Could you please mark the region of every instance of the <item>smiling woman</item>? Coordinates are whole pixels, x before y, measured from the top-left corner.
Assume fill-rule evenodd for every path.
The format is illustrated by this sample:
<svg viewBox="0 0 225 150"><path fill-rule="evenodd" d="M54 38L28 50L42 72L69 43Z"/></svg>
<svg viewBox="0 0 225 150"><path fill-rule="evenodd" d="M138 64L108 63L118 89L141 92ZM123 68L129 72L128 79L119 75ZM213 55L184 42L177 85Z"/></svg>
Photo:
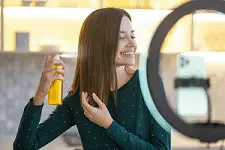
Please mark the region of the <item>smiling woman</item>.
<svg viewBox="0 0 225 150"><path fill-rule="evenodd" d="M140 86L138 70L134 70L135 60L135 53L137 48L135 40L134 30L132 26L130 15L125 10L117 8L103 8L92 12L85 20L81 28L79 39L78 53L74 79L68 94L64 99L62 105L57 106L50 116L43 122L39 124L44 103L44 99L52 82L57 79L64 80L62 76L54 76L54 72L64 74L64 69L54 70L51 69L53 65L59 64L65 67L63 61L53 61L55 54L48 55L45 62L39 85L35 94L26 105L23 113L16 138L13 144L14 150L36 150L41 148L51 142L71 127L76 125L79 132L84 150L171 150L171 135L160 126L149 111L144 101Z"/></svg>

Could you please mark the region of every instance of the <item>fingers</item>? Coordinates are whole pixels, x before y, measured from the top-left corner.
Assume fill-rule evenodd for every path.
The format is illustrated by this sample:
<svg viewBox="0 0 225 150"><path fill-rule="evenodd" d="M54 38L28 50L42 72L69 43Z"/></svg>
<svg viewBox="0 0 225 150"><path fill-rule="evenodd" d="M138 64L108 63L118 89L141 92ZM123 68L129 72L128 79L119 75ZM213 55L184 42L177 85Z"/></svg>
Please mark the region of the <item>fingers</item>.
<svg viewBox="0 0 225 150"><path fill-rule="evenodd" d="M82 93L81 96L82 94L81 99L83 108L85 113L88 114L92 114L96 111L95 108L88 103L88 96L87 92L84 93L83 91Z"/></svg>
<svg viewBox="0 0 225 150"><path fill-rule="evenodd" d="M48 54L45 59L44 64L45 67L46 65L47 64L52 61L56 54L57 53L51 53L53 54Z"/></svg>
<svg viewBox="0 0 225 150"><path fill-rule="evenodd" d="M105 105L104 104L94 92L92 95L92 96L95 102L98 104L99 108L104 108Z"/></svg>
<svg viewBox="0 0 225 150"><path fill-rule="evenodd" d="M44 65L44 70L43 68L44 72L49 71L52 69L54 69L53 66L58 65L59 65L64 69L65 69L65 65L63 61L61 60L54 60L54 58L56 54L57 53L53 53L48 55L47 54Z"/></svg>
<svg viewBox="0 0 225 150"><path fill-rule="evenodd" d="M82 90L81 97L81 102L83 107L85 101L87 97L87 93L85 91L85 94Z"/></svg>
<svg viewBox="0 0 225 150"><path fill-rule="evenodd" d="M85 107L83 108L88 110L86 111L90 111L92 108L93 107L89 105L87 101L88 96L87 92L83 93L85 92L82 92L82 105Z"/></svg>
<svg viewBox="0 0 225 150"><path fill-rule="evenodd" d="M87 92L83 93L85 92L82 92L82 103L88 110L92 110L93 112L94 107L93 107L90 105L88 103L89 100ZM95 93L93 93L92 96L94 101L98 104L99 108L104 108L105 106L105 105Z"/></svg>
<svg viewBox="0 0 225 150"><path fill-rule="evenodd" d="M65 72L64 69L59 68L55 68L44 72L42 73L44 74L52 74L50 75L61 74L63 77Z"/></svg>
<svg viewBox="0 0 225 150"><path fill-rule="evenodd" d="M56 54L49 54L46 58L46 60L44 68L42 72L43 79L44 77L47 81L51 82L55 80L60 80L64 81L65 64L64 63L62 60L55 60L53 59ZM52 67L56 65L60 65L62 67L56 67L54 68Z"/></svg>
<svg viewBox="0 0 225 150"><path fill-rule="evenodd" d="M55 80L60 80L64 81L64 70L62 69L56 68L54 69L49 71L42 74L42 77L46 80L44 81L51 82Z"/></svg>
<svg viewBox="0 0 225 150"><path fill-rule="evenodd" d="M84 111L84 115L91 121L93 122L94 118L94 116L90 113L86 111Z"/></svg>
<svg viewBox="0 0 225 150"><path fill-rule="evenodd" d="M61 75L54 75L56 76L52 76L51 80L50 78L51 81L58 80L64 81L64 77Z"/></svg>
<svg viewBox="0 0 225 150"><path fill-rule="evenodd" d="M63 71L65 70L60 68L56 68L52 70L54 70L54 73L61 74L63 77L65 72L66 71Z"/></svg>
<svg viewBox="0 0 225 150"><path fill-rule="evenodd" d="M52 61L47 64L46 63L45 70L46 71L48 71L54 69L53 66L58 65L63 66L60 68L65 69L65 65L63 61L61 60L52 60Z"/></svg>

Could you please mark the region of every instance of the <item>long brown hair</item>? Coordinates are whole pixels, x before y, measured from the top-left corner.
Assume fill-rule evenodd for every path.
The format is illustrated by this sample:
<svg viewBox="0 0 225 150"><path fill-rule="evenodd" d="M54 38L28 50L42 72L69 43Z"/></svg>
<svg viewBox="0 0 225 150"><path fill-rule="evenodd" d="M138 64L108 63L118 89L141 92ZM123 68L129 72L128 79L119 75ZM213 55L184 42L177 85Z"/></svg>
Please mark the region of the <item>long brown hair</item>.
<svg viewBox="0 0 225 150"><path fill-rule="evenodd" d="M117 48L118 41L119 37L119 33L121 21L123 16L127 16L131 22L131 17L125 10L117 8L104 8L93 11L85 20L81 28L79 39L77 60L75 70L74 79L70 89L69 94L73 94L75 92L79 89L79 95L83 91L88 93L89 99L89 103L93 106L97 106L92 97L92 93L96 93L98 97L102 100L104 104L108 105L108 99L110 92L111 88L115 89L113 93L114 99L116 102L117 84L117 77L116 72L115 59Z"/></svg>

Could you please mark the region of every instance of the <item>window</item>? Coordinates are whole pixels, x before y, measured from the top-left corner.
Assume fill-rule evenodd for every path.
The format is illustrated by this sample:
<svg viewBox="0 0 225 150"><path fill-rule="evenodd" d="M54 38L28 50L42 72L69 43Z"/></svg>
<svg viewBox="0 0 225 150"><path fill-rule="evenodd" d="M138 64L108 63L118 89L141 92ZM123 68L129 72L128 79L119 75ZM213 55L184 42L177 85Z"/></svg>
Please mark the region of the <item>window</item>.
<svg viewBox="0 0 225 150"><path fill-rule="evenodd" d="M16 39L16 51L29 51L29 40L30 36L29 32L17 32L15 33Z"/></svg>

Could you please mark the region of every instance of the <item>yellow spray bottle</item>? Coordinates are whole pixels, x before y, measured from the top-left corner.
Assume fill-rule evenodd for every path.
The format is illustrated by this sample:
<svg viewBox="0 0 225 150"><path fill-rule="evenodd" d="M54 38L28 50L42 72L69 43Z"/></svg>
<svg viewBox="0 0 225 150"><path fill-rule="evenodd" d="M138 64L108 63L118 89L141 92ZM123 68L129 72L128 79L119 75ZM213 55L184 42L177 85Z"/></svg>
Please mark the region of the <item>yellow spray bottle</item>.
<svg viewBox="0 0 225 150"><path fill-rule="evenodd" d="M62 104L63 92L63 81L61 80L54 80L52 83L52 84L49 89L48 98L48 104L51 105L60 105ZM55 65L51 68L53 69L58 68L62 68L62 66L60 65ZM60 60L60 56L58 55L57 54L54 58L54 60ZM59 74L57 73L53 74L55 75Z"/></svg>

